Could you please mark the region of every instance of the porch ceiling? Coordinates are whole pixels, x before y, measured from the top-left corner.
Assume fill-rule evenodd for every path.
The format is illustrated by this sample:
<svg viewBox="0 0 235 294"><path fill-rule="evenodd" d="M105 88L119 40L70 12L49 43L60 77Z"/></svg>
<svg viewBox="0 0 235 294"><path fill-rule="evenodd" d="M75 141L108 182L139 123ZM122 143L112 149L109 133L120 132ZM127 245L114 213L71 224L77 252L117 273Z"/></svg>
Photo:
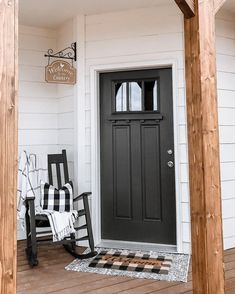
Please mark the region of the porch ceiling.
<svg viewBox="0 0 235 294"><path fill-rule="evenodd" d="M227 0L224 5L223 8L233 13L235 13L235 1L233 0Z"/></svg>
<svg viewBox="0 0 235 294"><path fill-rule="evenodd" d="M83 14L87 15L104 13L108 12L126 10L130 9L151 7L174 2L173 0L117 0L119 1L113 0L47 0L41 1L23 0L19 0L19 7L19 20L20 24L34 26L56 29L67 20L74 16L78 14Z"/></svg>

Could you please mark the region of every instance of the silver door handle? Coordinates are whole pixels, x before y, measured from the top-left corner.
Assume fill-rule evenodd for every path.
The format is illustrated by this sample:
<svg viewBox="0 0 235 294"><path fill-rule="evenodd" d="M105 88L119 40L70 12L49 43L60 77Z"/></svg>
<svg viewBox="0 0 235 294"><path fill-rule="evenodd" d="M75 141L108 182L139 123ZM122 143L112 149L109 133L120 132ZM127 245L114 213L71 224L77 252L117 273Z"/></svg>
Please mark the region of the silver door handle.
<svg viewBox="0 0 235 294"><path fill-rule="evenodd" d="M174 166L174 162L172 161L168 161L167 165L168 165L169 168L173 168Z"/></svg>

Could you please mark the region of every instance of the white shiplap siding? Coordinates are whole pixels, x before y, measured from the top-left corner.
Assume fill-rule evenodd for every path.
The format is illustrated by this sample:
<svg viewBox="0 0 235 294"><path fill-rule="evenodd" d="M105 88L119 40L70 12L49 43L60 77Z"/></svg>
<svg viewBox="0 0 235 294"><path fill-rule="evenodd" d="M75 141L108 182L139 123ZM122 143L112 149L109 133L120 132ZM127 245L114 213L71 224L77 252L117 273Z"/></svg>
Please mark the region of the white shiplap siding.
<svg viewBox="0 0 235 294"><path fill-rule="evenodd" d="M191 247L188 172L187 135L184 60L184 50L183 19L182 15L172 2L172 5L164 5L155 7L79 17L68 21L55 31L26 27L20 27L20 90L19 145L20 149L29 147L32 152L43 154L58 151L63 148L67 149L71 176L77 180L73 170L82 167L83 189L91 190L92 176L91 147L91 68L107 65L146 62L153 61L174 60L177 66L175 85L175 113L177 124L175 128L177 139L175 146L178 153L177 176L180 202L178 216L181 221L179 234L182 241L181 251L189 252ZM235 247L235 99L235 25L234 16L227 13L220 14L216 18L216 37L218 80L218 98L221 150L221 171L223 206L223 220L225 248ZM77 35L82 34L78 49L78 64L82 65L82 70L78 69L79 79L77 86L49 85L44 82L44 67L47 62L43 55L48 48L64 48L81 37ZM84 158L77 158L74 164L74 156L79 148L79 154L84 154ZM76 29L75 24L80 22L80 28ZM79 122L78 111L82 123Z"/></svg>
<svg viewBox="0 0 235 294"><path fill-rule="evenodd" d="M74 86L70 85L57 85L58 95L58 146L59 150L66 149L67 153L69 169L70 178L74 181L74 98L75 100L74 91ZM69 47L74 41L73 26L73 21L69 20L62 25L57 31L57 46L58 50Z"/></svg>
<svg viewBox="0 0 235 294"><path fill-rule="evenodd" d="M157 60L159 54L163 54L160 59L177 59L178 67L177 86L178 90L176 103L177 107L177 116L178 125L176 129L178 133L178 140L175 144L179 152L179 175L181 204L183 252L190 251L190 220L188 174L187 139L185 93L184 62L183 22L181 14L173 7L165 6L148 9L144 9L90 16L86 16L86 139L86 157L87 175L89 180L91 164L90 120L90 70L91 66L119 63L143 61L153 59ZM235 24L233 18L227 15L218 15L216 22L216 34L218 77L219 111L221 150L221 164L223 208L225 248L229 248L235 241L234 232L230 226L233 221L235 226L235 210L228 207L234 207L235 177L235 134L235 101L234 97L235 85L235 30Z"/></svg>
<svg viewBox="0 0 235 294"><path fill-rule="evenodd" d="M45 82L44 75L45 67L47 61L44 55L48 48L52 48L56 46L56 32L52 30L48 30L24 26L20 26L19 33L19 152L24 149L30 152L35 152L39 154L44 154L44 152L53 152L57 151L57 131L58 125L57 114L58 110L57 97L57 90L56 85L50 85Z"/></svg>
<svg viewBox="0 0 235 294"><path fill-rule="evenodd" d="M25 26L20 26L19 33L19 137L19 154L22 150L26 150L31 153L35 153L39 156L44 159L48 154L61 152L63 148L67 149L69 169L71 179L74 179L74 147L74 140L73 142L74 133L73 86L51 84L45 83L45 67L49 61L44 56L45 52L50 48L56 50L58 46L66 47L72 43L72 37L68 35L68 29L64 25L64 32L44 29ZM18 238L24 238L24 232L18 226Z"/></svg>
<svg viewBox="0 0 235 294"><path fill-rule="evenodd" d="M218 98L219 115L220 135L220 148L221 170L222 192L223 223L224 237L224 244L226 249L235 246L235 25L234 16L228 13L218 14L216 21L216 40L217 54Z"/></svg>
<svg viewBox="0 0 235 294"><path fill-rule="evenodd" d="M52 30L48 30L24 26L20 26L19 31L19 133L18 137L19 153L23 150L27 150L28 152L35 153L42 157L49 153L54 153L58 151L58 136L57 138L58 121L57 112L58 114L57 91L56 85L50 85L46 83L44 77L45 65L47 64L47 60L44 55L48 48L56 48L56 32ZM25 234L18 225L18 239L24 238Z"/></svg>
<svg viewBox="0 0 235 294"><path fill-rule="evenodd" d="M111 64L143 62L151 60L169 60L173 60L177 63L175 104L176 106L177 120L178 124L175 129L178 135L178 142L175 142L175 146L179 150L178 179L180 182L180 189L179 194L182 195L182 202L180 206L182 223L181 225L183 245L181 249L186 252L190 249L190 219L188 199L188 177L186 136L185 101L184 62L183 56L184 54L183 29L183 19L181 13L175 8L175 4L171 6L168 5L159 7L133 10L89 16L86 17L86 157L87 175L89 176L91 172L91 146L90 105L90 68L99 65L107 65Z"/></svg>

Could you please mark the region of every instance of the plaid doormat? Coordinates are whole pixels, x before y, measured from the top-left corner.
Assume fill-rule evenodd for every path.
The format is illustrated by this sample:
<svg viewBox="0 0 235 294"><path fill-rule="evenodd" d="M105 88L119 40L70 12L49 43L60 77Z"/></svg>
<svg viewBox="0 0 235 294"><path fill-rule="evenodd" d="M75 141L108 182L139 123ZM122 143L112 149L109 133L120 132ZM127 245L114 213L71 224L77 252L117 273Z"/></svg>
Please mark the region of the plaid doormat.
<svg viewBox="0 0 235 294"><path fill-rule="evenodd" d="M117 251L113 252L113 250L103 250L90 262L89 267L98 268L114 269L117 270L127 271L144 272L162 274L168 274L170 268L172 263L172 258L168 256L164 256L162 255L156 256L148 254L133 252L128 253L127 255L122 253L121 251Z"/></svg>
<svg viewBox="0 0 235 294"><path fill-rule="evenodd" d="M190 256L185 254L180 254L164 252L144 251L119 250L104 248L96 248L98 255L94 258L83 260L77 259L64 268L67 270L82 272L86 272L116 276L125 276L135 278L140 278L158 280L170 281L187 282L187 279Z"/></svg>

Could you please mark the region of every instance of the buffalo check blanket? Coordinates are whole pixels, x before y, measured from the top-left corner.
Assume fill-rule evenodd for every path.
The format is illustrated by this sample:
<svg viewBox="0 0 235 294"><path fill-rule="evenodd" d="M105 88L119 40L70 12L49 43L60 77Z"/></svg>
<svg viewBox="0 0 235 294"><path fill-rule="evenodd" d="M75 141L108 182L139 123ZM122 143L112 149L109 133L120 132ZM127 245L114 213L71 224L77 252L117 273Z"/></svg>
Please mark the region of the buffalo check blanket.
<svg viewBox="0 0 235 294"><path fill-rule="evenodd" d="M124 255L119 251L107 250L103 250L90 262L89 267L98 268L112 269L126 271L152 273L167 275L172 264L172 258L168 256L159 255L159 256L154 255L130 252L128 255Z"/></svg>

